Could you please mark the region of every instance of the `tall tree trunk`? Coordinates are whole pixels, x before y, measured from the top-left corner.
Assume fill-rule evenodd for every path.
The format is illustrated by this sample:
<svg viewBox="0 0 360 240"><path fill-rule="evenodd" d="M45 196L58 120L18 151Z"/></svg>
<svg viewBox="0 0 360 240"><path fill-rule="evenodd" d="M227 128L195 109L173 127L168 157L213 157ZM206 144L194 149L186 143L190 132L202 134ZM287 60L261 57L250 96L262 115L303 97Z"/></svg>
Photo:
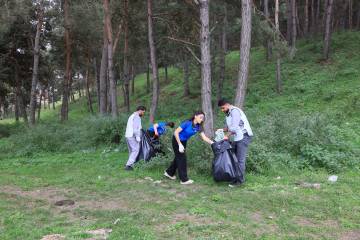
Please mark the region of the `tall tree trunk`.
<svg viewBox="0 0 360 240"><path fill-rule="evenodd" d="M315 23L316 25L315 16L315 0L311 0L311 23L310 30L312 35L313 35L315 31L315 26L316 28Z"/></svg>
<svg viewBox="0 0 360 240"><path fill-rule="evenodd" d="M51 108L50 99L50 89L48 86L47 91L47 107L50 111Z"/></svg>
<svg viewBox="0 0 360 240"><path fill-rule="evenodd" d="M109 91L111 98L111 114L113 118L116 118L118 114L117 109L117 97L116 80L114 75L113 62L113 44L112 35L111 18L109 8L109 0L104 0L103 3L104 3L105 23L106 34L107 38L108 60L108 64L109 86Z"/></svg>
<svg viewBox="0 0 360 240"><path fill-rule="evenodd" d="M281 61L279 49L276 54L276 88L278 93L280 94L282 92L282 88L281 71ZM278 43L279 39L280 32L279 27L279 0L276 0L275 3L275 20L276 36L276 40Z"/></svg>
<svg viewBox="0 0 360 240"><path fill-rule="evenodd" d="M352 0L348 0L349 2L349 21L348 19L349 25L349 29L352 30L353 22L353 4Z"/></svg>
<svg viewBox="0 0 360 240"><path fill-rule="evenodd" d="M134 96L135 90L135 78L136 76L134 66L133 64L131 67L131 92L132 96Z"/></svg>
<svg viewBox="0 0 360 240"><path fill-rule="evenodd" d="M98 109L100 109L100 81L99 77L98 72L97 60L96 57L93 57L93 62L94 74L94 78L96 82L97 101L98 105Z"/></svg>
<svg viewBox="0 0 360 240"><path fill-rule="evenodd" d="M359 8L357 12L357 19L356 28L359 29L360 29L360 6L359 4Z"/></svg>
<svg viewBox="0 0 360 240"><path fill-rule="evenodd" d="M44 96L43 89L40 90L39 105L36 107L38 107L37 110L38 110L37 115L38 115L37 118L38 123L40 120L41 106L42 106L41 102L43 101Z"/></svg>
<svg viewBox="0 0 360 240"><path fill-rule="evenodd" d="M147 75L146 86L146 93L150 93L150 71L149 62L147 62L147 73L146 77Z"/></svg>
<svg viewBox="0 0 360 240"><path fill-rule="evenodd" d="M168 66L166 61L168 60L166 58L165 60L164 67L165 79L165 83L168 83Z"/></svg>
<svg viewBox="0 0 360 240"><path fill-rule="evenodd" d="M249 72L250 49L251 47L251 21L252 15L251 17L252 5L251 7L252 1L250 0L242 0L242 21L241 32L240 55L240 59L238 77L237 88L236 92L235 103L238 107L243 108L244 103L245 99L247 85Z"/></svg>
<svg viewBox="0 0 360 240"><path fill-rule="evenodd" d="M220 45L219 64L219 77L217 83L217 101L219 101L222 97L223 84L225 80L225 67L226 69L225 62L226 64L225 59L227 51L227 23L228 25L227 16L227 8L225 3L224 6L224 15L221 33L220 40Z"/></svg>
<svg viewBox="0 0 360 240"><path fill-rule="evenodd" d="M53 85L51 90L52 92L51 96L52 94L52 107L54 111L55 109L55 88Z"/></svg>
<svg viewBox="0 0 360 240"><path fill-rule="evenodd" d="M189 61L188 54L185 52L184 52L183 67L184 86L184 95L185 97L190 95L189 77Z"/></svg>
<svg viewBox="0 0 360 240"><path fill-rule="evenodd" d="M306 38L308 36L309 28L309 6L308 1L310 0L305 0L304 13L304 19L305 17L304 26L304 34Z"/></svg>
<svg viewBox="0 0 360 240"><path fill-rule="evenodd" d="M69 8L69 4L68 0L64 0L64 23L65 31L64 36L65 40L66 58L66 63L64 80L63 87L63 94L61 112L61 120L62 122L68 120L68 113L69 97L72 80L71 63L71 53L72 51L71 46L70 29Z"/></svg>
<svg viewBox="0 0 360 240"><path fill-rule="evenodd" d="M87 62L85 77L86 93L87 99L87 103L89 110L92 114L94 113L92 105L92 100L91 96L90 85L89 74L91 66L90 59L90 51L88 51ZM95 80L96 82L96 77Z"/></svg>
<svg viewBox="0 0 360 240"><path fill-rule="evenodd" d="M15 81L16 85L15 98L16 104L15 109L15 113L16 121L18 121L20 116L23 117L24 123L27 124L28 124L28 119L26 109L26 107L24 103L24 100L22 88L22 84L19 77L19 67L17 63L15 63ZM36 102L36 97L35 100Z"/></svg>
<svg viewBox="0 0 360 240"><path fill-rule="evenodd" d="M19 99L16 95L15 100L14 107L15 121L18 122L19 122L20 115L19 106Z"/></svg>
<svg viewBox="0 0 360 240"><path fill-rule="evenodd" d="M292 19L292 23L291 38L291 42L290 57L293 58L295 54L296 48L296 43L297 31L296 14L296 0L290 0L291 4L291 9L292 15L291 13Z"/></svg>
<svg viewBox="0 0 360 240"><path fill-rule="evenodd" d="M320 28L320 10L321 0L317 0L316 16L315 25L316 26L315 29L315 33L318 33Z"/></svg>
<svg viewBox="0 0 360 240"><path fill-rule="evenodd" d="M152 0L147 0L148 22L148 36L150 52L150 56L152 72L152 81L153 87L152 100L150 112L150 122L153 123L155 118L157 108L158 104L159 92L159 86L158 69L156 56L156 52L154 40L153 26L152 15L153 15L152 10Z"/></svg>
<svg viewBox="0 0 360 240"><path fill-rule="evenodd" d="M130 82L130 78L129 57L129 50L128 23L128 17L129 19L128 10L128 0L124 0L124 54L123 72L124 82L124 92L125 104L127 112L130 112L130 93L129 88Z"/></svg>
<svg viewBox="0 0 360 240"><path fill-rule="evenodd" d="M267 61L270 61L272 57L272 41L269 39L267 39L266 42L266 57ZM266 18L266 19L270 19L270 17L268 5L268 0L264 0L264 14Z"/></svg>
<svg viewBox="0 0 360 240"><path fill-rule="evenodd" d="M286 0L286 6L287 22L287 27L286 38L289 45L290 47L292 43L292 7L291 9L292 4L292 0Z"/></svg>
<svg viewBox="0 0 360 240"><path fill-rule="evenodd" d="M40 36L43 16L42 9L39 9L38 17L37 19L38 21L36 27L36 32L34 44L34 50L33 55L34 55L32 79L31 87L30 108L30 123L31 125L35 125L35 121L36 101L36 89L38 81L38 70L39 64L40 44Z"/></svg>
<svg viewBox="0 0 360 240"><path fill-rule="evenodd" d="M331 28L332 16L333 0L328 0L326 15L325 31L324 38L324 45L323 58L326 60L328 60L329 56L330 43L331 39Z"/></svg>
<svg viewBox="0 0 360 240"><path fill-rule="evenodd" d="M201 58L201 78L202 80L201 93L202 109L206 116L206 120L204 124L204 131L206 135L212 137L213 135L213 115L211 97L211 63L210 42L209 19L209 0L200 0L200 11L201 31L200 36Z"/></svg>
<svg viewBox="0 0 360 240"><path fill-rule="evenodd" d="M100 84L100 104L99 111L101 115L106 115L107 113L107 107L108 103L107 98L107 79L108 53L108 42L107 44L105 25L104 26L104 42L102 52L101 64L100 69L100 76L99 80Z"/></svg>

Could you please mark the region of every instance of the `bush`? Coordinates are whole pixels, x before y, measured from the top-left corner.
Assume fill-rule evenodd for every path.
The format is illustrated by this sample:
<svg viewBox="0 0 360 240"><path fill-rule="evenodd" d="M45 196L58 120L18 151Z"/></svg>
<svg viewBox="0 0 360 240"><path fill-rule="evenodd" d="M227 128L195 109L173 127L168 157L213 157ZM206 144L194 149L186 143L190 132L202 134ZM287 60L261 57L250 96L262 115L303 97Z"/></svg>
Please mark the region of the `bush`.
<svg viewBox="0 0 360 240"><path fill-rule="evenodd" d="M70 152L91 149L121 143L125 131L126 123L126 119L123 115L117 119L113 119L109 117L91 117L75 123L70 122L66 124L54 123L43 123L32 128L26 129L22 132L10 136L9 141L13 144L16 155L21 156L30 156L42 152ZM124 144L120 144L123 151L124 149Z"/></svg>

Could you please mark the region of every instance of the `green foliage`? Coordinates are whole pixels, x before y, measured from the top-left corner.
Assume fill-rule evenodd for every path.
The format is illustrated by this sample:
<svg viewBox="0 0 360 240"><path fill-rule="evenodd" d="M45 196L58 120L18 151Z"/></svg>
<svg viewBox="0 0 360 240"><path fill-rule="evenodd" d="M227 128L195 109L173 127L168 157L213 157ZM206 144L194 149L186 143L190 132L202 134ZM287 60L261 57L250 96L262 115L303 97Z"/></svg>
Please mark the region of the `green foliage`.
<svg viewBox="0 0 360 240"><path fill-rule="evenodd" d="M9 140L15 148L15 155L22 156L29 156L43 152L71 152L80 150L87 151L87 150L110 145L121 142L125 126L126 126L126 118L121 116L117 119L113 119L110 117L92 117L86 118L76 123L70 123L63 125L59 123L46 123L40 124L33 128L24 130L23 132L12 135ZM126 148L122 145L121 145L122 149Z"/></svg>

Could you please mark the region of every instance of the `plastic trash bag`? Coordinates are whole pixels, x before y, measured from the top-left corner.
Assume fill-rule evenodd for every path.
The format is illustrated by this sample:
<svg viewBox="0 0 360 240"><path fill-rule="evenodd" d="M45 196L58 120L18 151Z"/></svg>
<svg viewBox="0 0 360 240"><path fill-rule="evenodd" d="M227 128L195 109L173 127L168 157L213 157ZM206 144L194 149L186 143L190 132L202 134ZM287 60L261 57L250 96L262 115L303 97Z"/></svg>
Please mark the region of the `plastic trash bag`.
<svg viewBox="0 0 360 240"><path fill-rule="evenodd" d="M229 141L223 140L224 141L214 142L211 146L214 153L214 158L212 166L213 175L214 181L232 181L239 180L241 175L239 164L237 159L234 153L233 153L231 145Z"/></svg>
<svg viewBox="0 0 360 240"><path fill-rule="evenodd" d="M220 141L224 140L225 135L223 129L218 129L215 133L215 139L213 139L217 142L221 142Z"/></svg>
<svg viewBox="0 0 360 240"><path fill-rule="evenodd" d="M140 147L139 153L137 157L136 162L143 159L147 162L148 161L157 154L156 153L155 147L150 136L143 130L141 130L141 134Z"/></svg>

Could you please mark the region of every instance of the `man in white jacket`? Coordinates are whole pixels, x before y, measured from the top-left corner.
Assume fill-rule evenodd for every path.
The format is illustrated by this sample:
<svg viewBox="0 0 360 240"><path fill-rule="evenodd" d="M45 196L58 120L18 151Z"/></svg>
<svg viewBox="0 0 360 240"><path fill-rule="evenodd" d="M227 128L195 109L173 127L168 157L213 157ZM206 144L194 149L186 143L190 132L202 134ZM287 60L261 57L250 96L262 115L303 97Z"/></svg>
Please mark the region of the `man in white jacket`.
<svg viewBox="0 0 360 240"><path fill-rule="evenodd" d="M133 167L132 167L136 160L136 158L139 152L140 147L141 133L142 126L141 123L141 117L143 117L146 111L146 107L142 106L138 106L137 109L128 119L125 136L126 138L127 143L129 152L129 157L125 167L125 170L133 170Z"/></svg>

